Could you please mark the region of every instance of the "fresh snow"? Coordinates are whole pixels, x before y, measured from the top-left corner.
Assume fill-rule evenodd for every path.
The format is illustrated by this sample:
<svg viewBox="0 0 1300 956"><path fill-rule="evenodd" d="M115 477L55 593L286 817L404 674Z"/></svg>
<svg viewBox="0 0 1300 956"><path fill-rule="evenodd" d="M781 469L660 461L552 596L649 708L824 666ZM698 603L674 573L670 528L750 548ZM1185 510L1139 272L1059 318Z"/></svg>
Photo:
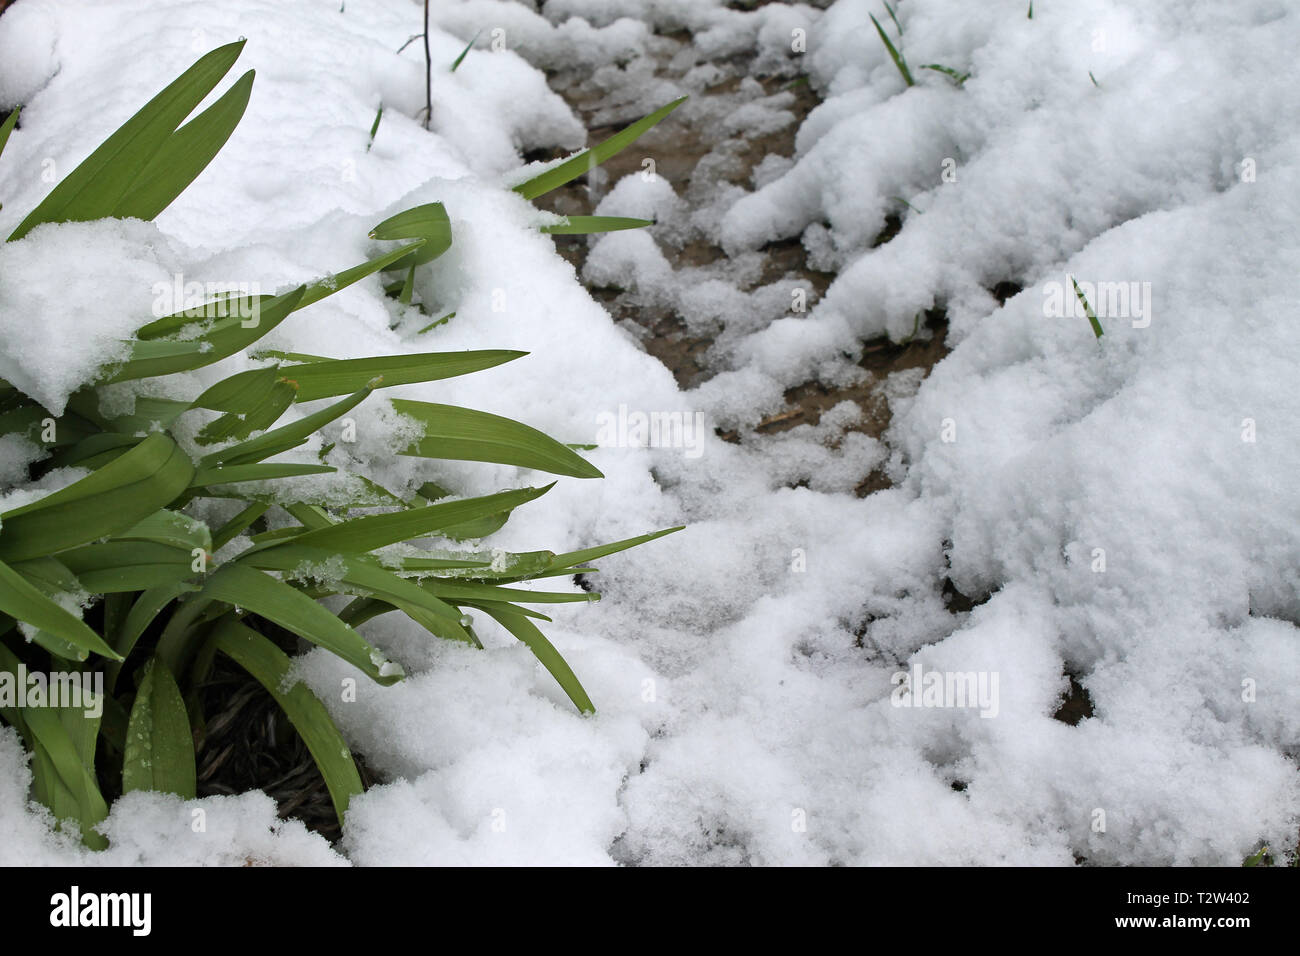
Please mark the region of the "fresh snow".
<svg viewBox="0 0 1300 956"><path fill-rule="evenodd" d="M264 794L192 800L136 793L116 803L105 828L114 848L95 856L68 842L25 797L29 771L16 734L0 730L3 863L704 864L1237 864L1261 843L1293 848L1300 816L1300 573L1300 399L1291 385L1300 351L1300 222L1299 10L1279 0L1037 3L1030 21L1023 1L904 0L896 5L916 86L907 90L868 19L884 7L864 0L732 10L717 0L569 0L435 3L433 129L423 130L423 48L394 52L420 25L420 5L402 0L188 2L23 0L0 17L0 105L27 104L0 164L0 232L7 234L60 176L202 52L243 35L250 40L236 69L259 71L247 115L221 155L154 226L130 222L47 226L0 250L0 374L54 409L148 319L156 280L257 282L270 292L362 262L373 224L418 202L445 202L456 244L420 278L419 295L456 318L428 334L370 278L289 318L262 346L340 357L439 349L512 348L530 356L476 375L391 392L518 417L563 441L595 443L602 418L628 410L706 416L702 449L603 446L589 453L605 481L562 480L484 545L508 550L575 549L684 522L688 530L600 562L600 604L556 605L548 630L599 709L584 719L527 650L479 614L484 652L441 643L389 615L364 625L366 636L410 676L390 688L358 680L355 702L339 692L352 667L317 649L296 666L383 783L354 801L339 849L276 815ZM800 126L794 158L765 160L748 189L723 182L699 196L660 176L607 183L596 212L658 218L655 228L596 239L581 279L623 286L717 336L711 379L687 391L595 302L537 225L547 218L504 188L532 148L581 146L586 133L540 69L586 70L618 123L711 84L717 60L754 50L760 67L792 78L804 71L825 101ZM903 372L885 384L894 423L881 441L855 432L851 403L779 436L749 433L801 382L856 383L863 340L911 335L918 311L946 307L950 354L923 379ZM465 496L550 480L518 468L394 457L400 424L378 393L355 411L358 443L342 449L396 492L434 479ZM737 278L768 242L796 238L838 278L806 314L790 314L792 279L742 291ZM997 674L998 710L896 705L896 673ZM741 84L723 108L698 95L681 109L741 139L791 125L790 99ZM1110 283L1138 283L1127 312L1103 315L1100 342L1072 307L1067 275L1091 286L1095 306ZM662 247L699 237L725 246L736 269L674 271ZM682 28L695 34L682 85L647 72L645 57ZM1088 690L1096 713L1073 726L1054 720L1069 674ZM236 356L170 385L183 397L255 362ZM38 449L0 444L0 473L10 489ZM949 610L943 581L984 602L968 613ZM852 489L880 467L894 486L859 499ZM904 220L897 238L871 248L891 213ZM962 90L923 63L972 72ZM454 75L444 69L480 29L480 40ZM1000 305L989 289L1006 280L1023 288ZM366 136L381 101L385 116L369 153ZM806 31L807 53L790 53L792 30ZM672 117L651 142L670 147Z"/></svg>

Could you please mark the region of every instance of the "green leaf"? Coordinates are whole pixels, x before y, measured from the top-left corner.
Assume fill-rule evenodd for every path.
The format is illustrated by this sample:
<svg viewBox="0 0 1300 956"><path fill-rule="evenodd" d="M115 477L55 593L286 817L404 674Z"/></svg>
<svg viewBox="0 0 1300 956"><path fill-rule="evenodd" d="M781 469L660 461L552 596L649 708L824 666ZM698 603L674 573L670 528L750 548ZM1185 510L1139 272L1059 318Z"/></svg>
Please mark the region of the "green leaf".
<svg viewBox="0 0 1300 956"><path fill-rule="evenodd" d="M174 331L170 326L177 321L176 316L163 317L139 330L140 340L134 342L131 357L100 382L105 384L188 371L209 365L244 349L272 330L290 314L302 306L306 287L300 286L289 292L266 301L267 297L244 297L255 305L246 316L237 315L218 319L205 331L194 339L185 341L159 340L149 337L145 332L162 328Z"/></svg>
<svg viewBox="0 0 1300 956"><path fill-rule="evenodd" d="M147 664L131 710L126 737L122 774L122 792L145 791L172 793L186 799L194 799L196 795L196 773L193 740L184 700L173 676L165 664L154 658Z"/></svg>
<svg viewBox="0 0 1300 956"><path fill-rule="evenodd" d="M224 412L246 413L257 407L271 395L275 385L282 377L278 365L252 369L229 376L208 388L191 403L195 407Z"/></svg>
<svg viewBox="0 0 1300 956"><path fill-rule="evenodd" d="M107 805L99 789L94 772L94 742L99 722L69 708L29 707L0 709L5 719L19 727L32 750L33 796L52 811L57 820L74 819L79 823L82 839L87 846L97 850L107 848L109 842L92 828L108 815ZM16 679L19 667L18 657L0 643L0 671L8 671Z"/></svg>
<svg viewBox="0 0 1300 956"><path fill-rule="evenodd" d="M908 87L915 86L914 81L905 61L874 16L869 15L881 39L900 74Z"/></svg>
<svg viewBox="0 0 1300 956"><path fill-rule="evenodd" d="M254 463L300 445L321 428L349 411L367 397L373 389L366 387L342 400L299 420L205 456L199 463L200 470L205 470L220 465L238 465Z"/></svg>
<svg viewBox="0 0 1300 956"><path fill-rule="evenodd" d="M509 605L480 605L483 609L530 649L538 660L556 680L581 713L595 713L595 707L578 679L563 657L535 625L525 616Z"/></svg>
<svg viewBox="0 0 1300 956"><path fill-rule="evenodd" d="M219 600L255 613L330 651L359 669L380 684L392 684L404 676L400 667L388 661L363 638L324 607L291 586L242 563L225 564L210 576L199 597L211 600Z"/></svg>
<svg viewBox="0 0 1300 956"><path fill-rule="evenodd" d="M467 44L451 65L450 72L455 73L483 31L480 29Z"/></svg>
<svg viewBox="0 0 1300 956"><path fill-rule="evenodd" d="M410 268L430 262L445 253L452 245L451 225L443 203L435 202L411 208L385 220L375 227L370 234L371 238L381 240L424 239L423 247L413 251L406 257L388 267L393 270Z"/></svg>
<svg viewBox="0 0 1300 956"><path fill-rule="evenodd" d="M51 599L34 583L4 562L0 560L0 611L39 630L46 631L77 649L77 659L85 659L90 651L112 659L118 659L119 655L79 618Z"/></svg>
<svg viewBox="0 0 1300 956"><path fill-rule="evenodd" d="M340 585L347 585L350 593L360 590L400 608L418 607L438 620L426 626L438 636L469 642L460 622L461 614L435 594L384 568L368 556L352 554L289 543L278 547L251 552L237 560L241 563L264 570L278 570L292 575L306 572L313 568L329 569L332 564L337 570Z"/></svg>
<svg viewBox="0 0 1300 956"><path fill-rule="evenodd" d="M248 465L218 466L197 470L190 487L195 488L248 481L269 480L337 472L335 468L328 466L291 463L257 463Z"/></svg>
<svg viewBox="0 0 1300 956"><path fill-rule="evenodd" d="M122 666L121 660L129 656L140 637L162 610L183 593L197 591L198 585L183 581L150 589L142 592L131 607L117 632L111 635L114 648L122 659L109 664L106 669L106 685L109 691L113 690Z"/></svg>
<svg viewBox="0 0 1300 956"><path fill-rule="evenodd" d="M248 505L213 534L213 552L217 551L247 529L269 509L270 505L262 502L255 502Z"/></svg>
<svg viewBox="0 0 1300 956"><path fill-rule="evenodd" d="M428 240L421 239L401 247L389 251L366 262L308 285L302 300L296 308L302 309L333 294L378 271L392 268L409 253L421 249Z"/></svg>
<svg viewBox="0 0 1300 956"><path fill-rule="evenodd" d="M195 470L189 458L169 437L156 432L108 464L64 488L30 504L0 514L0 560L13 561L50 554L129 529L172 501L189 485Z"/></svg>
<svg viewBox="0 0 1300 956"><path fill-rule="evenodd" d="M456 352L436 352L314 362L281 368L280 374L297 385L296 402L304 402L349 393L364 387L377 378L382 378L377 387L387 387L445 379L488 369L525 356L526 352L507 350L479 350Z"/></svg>
<svg viewBox="0 0 1300 956"><path fill-rule="evenodd" d="M407 455L445 459L490 462L521 466L578 478L601 478L603 474L571 449L530 426L485 412L453 406L398 399L393 399L394 411L414 418L424 426L424 436L400 453Z"/></svg>
<svg viewBox="0 0 1300 956"><path fill-rule="evenodd" d="M1088 318L1096 339L1100 340L1104 333L1097 317L1089 303L1084 293L1072 275L1071 280L1074 290L1079 301L1082 305Z"/></svg>
<svg viewBox="0 0 1300 956"><path fill-rule="evenodd" d="M18 120L21 108L17 108L11 111L9 115L0 127L0 155L2 155L10 135L15 127Z"/></svg>
<svg viewBox="0 0 1300 956"><path fill-rule="evenodd" d="M362 783L348 746L320 700L300 681L285 689L292 661L283 652L266 638L232 619L219 627L214 636L216 647L245 669L274 697L306 744L330 792L338 820L342 823L352 797L363 793Z"/></svg>
<svg viewBox="0 0 1300 956"><path fill-rule="evenodd" d="M376 136L382 117L384 111L384 107L381 101L370 130L366 148L366 152L370 151Z"/></svg>
<svg viewBox="0 0 1300 956"><path fill-rule="evenodd" d="M957 88L962 88L966 80L970 77L971 73L962 73L952 68L938 64L924 64L921 68L930 70L941 73L949 77Z"/></svg>
<svg viewBox="0 0 1300 956"><path fill-rule="evenodd" d="M633 218L605 216L594 216L576 215L566 217L563 223L544 226L540 229L544 233L558 235L576 235L602 233L653 226L655 221Z"/></svg>
<svg viewBox="0 0 1300 956"><path fill-rule="evenodd" d="M455 603L465 600L472 600L478 602L497 601L515 603L585 603L598 601L600 594L584 591L580 593L564 592L547 592L518 589L467 581L453 581L442 578L431 578L422 582L422 586L444 600Z"/></svg>
<svg viewBox="0 0 1300 956"><path fill-rule="evenodd" d="M637 121L590 149L581 151L558 165L548 168L537 175L514 187L514 191L530 201L573 180L617 154L658 123L689 98L684 96Z"/></svg>
<svg viewBox="0 0 1300 956"><path fill-rule="evenodd" d="M193 549L145 541L129 541L109 540L69 550L59 554L61 559L88 593L101 594L140 591L171 585L195 576ZM21 571L23 565L15 567Z"/></svg>
<svg viewBox="0 0 1300 956"><path fill-rule="evenodd" d="M118 129L85 160L57 185L9 237L10 241L22 238L37 225L48 222L87 221L111 216L143 171L175 132L178 126L199 104L229 70L242 51L244 41L240 40L212 51L201 58Z"/></svg>
<svg viewBox="0 0 1300 956"><path fill-rule="evenodd" d="M685 526L675 527L599 546L556 555L550 565L551 569L557 571L588 563L608 555L632 548L652 540L683 530Z"/></svg>
<svg viewBox="0 0 1300 956"><path fill-rule="evenodd" d="M326 528L310 531L292 539L294 544L340 552L363 553L395 543L433 534L443 528L506 509L512 509L539 497L553 486L549 485L539 488L526 488L395 512L361 517L338 523Z"/></svg>
<svg viewBox="0 0 1300 956"><path fill-rule="evenodd" d="M150 221L168 207L203 171L225 144L243 116L250 96L255 73L250 70L210 107L172 134L156 153L113 210L115 218L134 218Z"/></svg>
<svg viewBox="0 0 1300 956"><path fill-rule="evenodd" d="M212 541L209 529L203 522L175 511L161 510L115 536L119 541L146 541L166 545L189 552L197 548L207 551L212 551Z"/></svg>

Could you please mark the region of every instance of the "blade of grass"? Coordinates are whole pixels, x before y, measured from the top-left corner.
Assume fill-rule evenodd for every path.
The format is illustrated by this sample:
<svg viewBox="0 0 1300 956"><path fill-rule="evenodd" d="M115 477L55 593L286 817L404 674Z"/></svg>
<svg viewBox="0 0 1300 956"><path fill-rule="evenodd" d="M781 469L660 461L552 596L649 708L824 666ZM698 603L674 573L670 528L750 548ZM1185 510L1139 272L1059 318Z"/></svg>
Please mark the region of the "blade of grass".
<svg viewBox="0 0 1300 956"><path fill-rule="evenodd" d="M869 15L881 39L900 74L904 80L907 87L911 87L915 85L913 78L903 57L890 40L880 24L873 15Z"/></svg>
<svg viewBox="0 0 1300 956"><path fill-rule="evenodd" d="M662 120L685 101L688 97L683 96L637 121L590 149L581 151L558 165L549 168L514 187L514 191L530 201L573 180L617 154Z"/></svg>

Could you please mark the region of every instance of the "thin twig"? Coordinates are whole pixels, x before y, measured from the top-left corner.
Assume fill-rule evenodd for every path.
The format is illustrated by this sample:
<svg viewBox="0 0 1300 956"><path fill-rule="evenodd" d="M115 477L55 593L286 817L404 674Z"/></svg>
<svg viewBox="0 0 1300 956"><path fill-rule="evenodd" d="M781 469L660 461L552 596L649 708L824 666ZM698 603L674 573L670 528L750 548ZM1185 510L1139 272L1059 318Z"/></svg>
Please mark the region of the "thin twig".
<svg viewBox="0 0 1300 956"><path fill-rule="evenodd" d="M431 122L432 101L431 96L431 59L428 36L429 28L429 0L424 0L424 26L423 41L426 64L426 104L425 129L429 129Z"/></svg>

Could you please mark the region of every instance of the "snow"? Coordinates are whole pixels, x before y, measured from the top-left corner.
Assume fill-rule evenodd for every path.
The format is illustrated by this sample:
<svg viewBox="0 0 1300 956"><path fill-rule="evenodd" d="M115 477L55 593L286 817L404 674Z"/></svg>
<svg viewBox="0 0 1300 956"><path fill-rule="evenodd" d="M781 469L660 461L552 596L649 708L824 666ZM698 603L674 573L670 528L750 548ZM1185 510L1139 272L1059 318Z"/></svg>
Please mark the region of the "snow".
<svg viewBox="0 0 1300 956"><path fill-rule="evenodd" d="M0 377L32 396L54 415L61 415L70 393L95 378L100 368L129 357L131 339L136 329L152 320L150 309L156 285L170 285L172 252L157 226L134 220L107 220L99 222L44 224L20 240L0 244L0 272L7 278L0 286Z"/></svg>
<svg viewBox="0 0 1300 956"><path fill-rule="evenodd" d="M301 3L24 0L0 18L0 100L27 106L0 164L0 229L7 233L45 193L44 159L64 173L200 52L244 34L241 68L259 71L247 116L219 158L157 222L51 226L0 250L0 375L56 408L148 314L152 283L175 273L279 289L347 267L376 252L365 233L391 213L427 201L447 204L455 245L419 277L418 295L455 319L426 334L369 279L290 317L261 346L341 357L464 348L521 348L527 358L464 378L391 390L391 395L465 405L524 420L563 441L590 443L618 410L695 415L741 435L735 444L708 433L698 451L614 441L587 453L605 481L563 480L483 545L490 550L573 549L683 523L687 530L600 562L600 604L552 605L547 634L581 678L599 712L583 718L524 646L479 614L484 651L438 642L390 614L363 625L366 636L409 676L389 688L358 680L355 701L338 692L356 670L319 649L299 657L294 673L320 694L346 737L385 782L355 799L337 849L276 815L264 794L193 801L134 793L113 806L106 855L81 852L24 801L27 773L16 734L0 730L3 862L473 864L1236 864L1259 845L1293 846L1300 806L1296 685L1300 675L1300 453L1290 435L1300 404L1290 384L1300 349L1296 65L1300 12L1278 1L1042 4L907 0L896 5L916 86L906 89L859 0L741 10L686 0L551 0L544 6L479 0L435 5L435 66L483 32L456 74L435 68L432 131L423 130L423 56L395 51L419 26L419 5L399 0ZM655 228L595 239L581 278L537 229L538 211L502 187L533 147L579 147L584 129L539 69L573 69L601 97L600 122L624 122L685 92L698 94L645 141L648 156L667 151L676 121L711 127L716 148L692 183L632 173L593 191L593 212L656 218ZM894 417L880 439L854 430L862 411L848 401L778 435L751 432L801 383L860 384L863 341L912 335L917 312L945 307L949 354L927 374L905 370L875 385ZM461 496L544 482L523 468L401 458L397 421L378 394L354 412L358 442L334 449L398 492L434 479ZM680 314L691 332L713 336L708 379L687 390L584 290L580 278ZM737 50L782 78L806 71L823 101L800 126L792 159L767 158L748 182L727 178L728 149L794 124L791 96L742 81L718 98L702 97ZM1150 282L1151 314L1104 315L1099 342L1085 319L1045 308L1067 275L1087 283ZM897 673L996 674L997 709L894 706ZM794 238L838 277L805 314L790 311L797 278L760 282L764 244ZM723 244L727 261L675 269L666 251L697 239ZM1073 726L1053 718L1072 676L1088 691L1096 712ZM235 356L171 385L179 398L256 363ZM12 485L36 450L4 444L0 475ZM649 56L680 56L681 83L652 73ZM857 498L854 488L881 467L894 486ZM965 612L944 602L944 581L981 604ZM690 28L695 47L674 53L664 33ZM925 62L972 72L961 90ZM1024 289L1000 303L989 290L1005 280ZM381 100L385 116L369 153L366 134ZM193 808L209 810L207 834L190 831ZM903 231L873 249L891 213ZM807 54L789 50L793 30L807 31Z"/></svg>

